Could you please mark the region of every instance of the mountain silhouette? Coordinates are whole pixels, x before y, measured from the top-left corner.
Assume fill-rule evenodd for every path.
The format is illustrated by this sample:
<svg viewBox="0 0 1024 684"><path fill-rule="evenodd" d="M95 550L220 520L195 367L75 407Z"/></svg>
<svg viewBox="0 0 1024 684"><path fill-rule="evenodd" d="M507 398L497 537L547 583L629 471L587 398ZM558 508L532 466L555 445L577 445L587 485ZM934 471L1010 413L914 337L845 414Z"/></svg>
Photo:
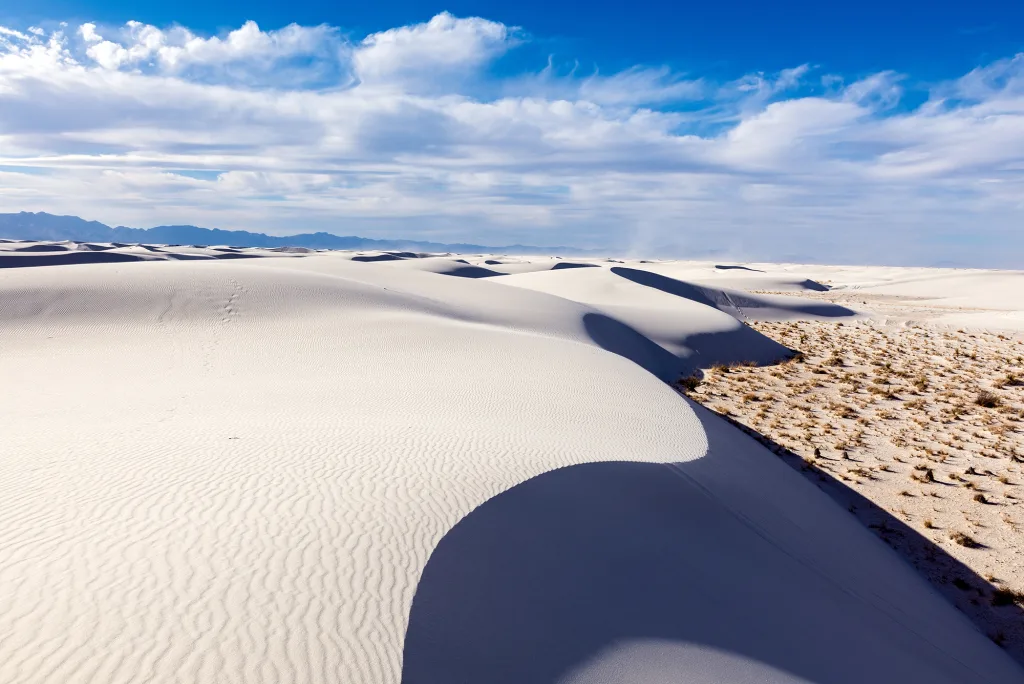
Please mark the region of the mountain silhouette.
<svg viewBox="0 0 1024 684"><path fill-rule="evenodd" d="M566 246L546 247L523 245L490 246L466 243L443 243L402 239L374 239L355 236L340 236L325 232L305 233L287 236L275 236L245 231L211 229L188 225L167 225L144 229L120 226L112 227L96 221L88 221L76 216L55 215L43 212L0 213L0 238L23 240L93 242L109 242L155 244L225 245L237 247L303 247L313 249L356 250L404 250L429 252L502 253L586 254L591 251Z"/></svg>

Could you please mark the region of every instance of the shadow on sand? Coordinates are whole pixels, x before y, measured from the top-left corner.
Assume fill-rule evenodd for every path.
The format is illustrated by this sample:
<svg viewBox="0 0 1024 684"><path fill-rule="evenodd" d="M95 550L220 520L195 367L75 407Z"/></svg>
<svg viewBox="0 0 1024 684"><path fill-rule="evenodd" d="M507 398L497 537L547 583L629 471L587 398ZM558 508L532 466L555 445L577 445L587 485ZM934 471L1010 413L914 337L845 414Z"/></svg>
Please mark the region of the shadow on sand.
<svg viewBox="0 0 1024 684"><path fill-rule="evenodd" d="M0 256L0 268L36 267L41 266L81 264L114 263L123 263L139 261L144 261L143 257L136 255L102 251L64 251L45 254L29 254L14 256Z"/></svg>
<svg viewBox="0 0 1024 684"><path fill-rule="evenodd" d="M912 566L954 605L963 606L962 611L979 629L997 644L1002 644L1009 638L1005 629L1015 627L1021 631L1015 635L1017 643L1010 654L1024 666L1024 651L1021 647L1024 640L1024 609L1007 598L1000 600L991 583L900 519L848 486L828 471L810 462L770 438L727 416L721 417L762 444L789 466L800 473L841 506L846 509Z"/></svg>
<svg viewBox="0 0 1024 684"><path fill-rule="evenodd" d="M757 310L769 310L789 315L810 316L826 318L840 318L857 316L856 312L840 305L790 297L752 295L744 292L732 292L689 283L648 271L624 267L611 267L612 272L632 282L720 309L736 316L742 320L749 317L757 318Z"/></svg>
<svg viewBox="0 0 1024 684"><path fill-rule="evenodd" d="M589 268L598 267L597 264L573 262L559 262L552 267L551 270L560 270L580 268Z"/></svg>
<svg viewBox="0 0 1024 684"><path fill-rule="evenodd" d="M592 341L603 349L632 361L654 375L665 381L671 381L688 372L689 365L647 337L628 325L610 316L599 313L585 313L582 320L585 330Z"/></svg>
<svg viewBox="0 0 1024 684"><path fill-rule="evenodd" d="M868 532L766 452L698 407L699 419L708 427L709 455L681 464L621 462L587 463L545 473L492 498L459 522L438 544L424 570L412 606L404 650L404 684L516 684L728 682L813 682L836 684L931 682L1022 682L1020 670ZM901 523L889 517L885 524L896 531Z"/></svg>
<svg viewBox="0 0 1024 684"><path fill-rule="evenodd" d="M478 266L467 264L468 265L452 268L451 270L440 272L444 275L467 278L489 278L507 275L504 273Z"/></svg>
<svg viewBox="0 0 1024 684"><path fill-rule="evenodd" d="M605 314L589 313L583 316L584 327L592 340L606 350L631 360L663 380L670 382L679 377L689 375L701 368L706 368L718 363L754 362L761 365L774 363L794 355L792 350L739 321L734 329L710 333L696 333L680 337L672 341L693 351L691 356L677 356L626 324Z"/></svg>

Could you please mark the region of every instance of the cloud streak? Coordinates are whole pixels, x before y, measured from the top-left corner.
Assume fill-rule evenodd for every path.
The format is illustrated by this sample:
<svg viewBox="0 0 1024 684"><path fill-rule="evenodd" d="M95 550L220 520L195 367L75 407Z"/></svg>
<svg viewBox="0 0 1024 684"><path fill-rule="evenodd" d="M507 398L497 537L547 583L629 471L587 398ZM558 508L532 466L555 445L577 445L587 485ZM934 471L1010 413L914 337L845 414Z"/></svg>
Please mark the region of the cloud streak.
<svg viewBox="0 0 1024 684"><path fill-rule="evenodd" d="M521 29L482 19L440 14L429 21L352 39L333 26L292 26L266 32L250 21L223 35L203 37L181 26L160 28L132 22L118 28L86 24L50 31L0 26L0 210L65 211L116 224L183 222L284 234L312 229L481 242L567 243L652 254L670 253L805 260L1014 265L1024 254L1020 225L1024 207L1024 56L998 61L917 94L923 105L905 106L907 79L887 71L850 82L802 64L778 74L749 74L726 84L660 67L637 66L615 74L583 73L549 63L531 72L505 73L502 58L530 37Z"/></svg>

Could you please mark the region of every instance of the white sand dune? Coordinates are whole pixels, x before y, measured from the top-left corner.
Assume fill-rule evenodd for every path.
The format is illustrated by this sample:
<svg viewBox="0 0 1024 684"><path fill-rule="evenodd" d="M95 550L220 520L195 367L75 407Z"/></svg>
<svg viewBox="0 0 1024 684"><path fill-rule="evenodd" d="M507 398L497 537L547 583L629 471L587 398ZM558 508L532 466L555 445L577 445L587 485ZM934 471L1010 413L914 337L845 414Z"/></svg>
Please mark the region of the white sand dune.
<svg viewBox="0 0 1024 684"><path fill-rule="evenodd" d="M858 270L835 268L822 274L833 281L835 289L855 301L858 296L893 299L901 302L912 301L922 308L930 311L932 322L951 326L1024 331L1024 271L993 271L953 269L888 269L878 274L866 269Z"/></svg>
<svg viewBox="0 0 1024 684"><path fill-rule="evenodd" d="M764 363L774 362L792 355L789 350L740 322L737 318L718 308L702 289L642 271L614 266L610 268L581 268L566 270L551 270L505 276L500 283L557 295L593 307L608 316L627 324L677 357L680 363L672 369L677 377L714 364L749 361Z"/></svg>
<svg viewBox="0 0 1024 684"><path fill-rule="evenodd" d="M421 271L444 275L473 278L485 278L505 275L491 268L474 264L465 259L453 257L430 257L424 258L405 259L383 262L398 268Z"/></svg>
<svg viewBox="0 0 1024 684"><path fill-rule="evenodd" d="M665 385L703 334L751 358L777 350L718 307L625 277L608 267L644 268L636 262L482 278L449 277L455 261L396 259L373 262L335 253L290 255L263 250L274 258L184 261L159 256L144 263L99 263L0 270L0 413L4 418L0 486L0 682L343 682L347 684L489 682L1024 682L1021 669L851 516L749 439Z"/></svg>

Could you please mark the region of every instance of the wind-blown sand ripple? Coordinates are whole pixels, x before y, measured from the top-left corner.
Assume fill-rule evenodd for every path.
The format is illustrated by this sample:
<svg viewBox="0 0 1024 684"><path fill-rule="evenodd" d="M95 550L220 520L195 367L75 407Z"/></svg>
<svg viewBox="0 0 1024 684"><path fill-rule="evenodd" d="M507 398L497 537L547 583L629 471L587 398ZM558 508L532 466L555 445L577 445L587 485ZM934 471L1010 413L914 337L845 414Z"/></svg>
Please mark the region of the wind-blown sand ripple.
<svg viewBox="0 0 1024 684"><path fill-rule="evenodd" d="M471 280L326 254L223 262L207 260L8 269L0 273L0 413L5 419L0 491L0 680L16 682L312 682L381 683L400 681L406 629L419 578L439 543L461 520L500 493L563 467L596 462L704 464L699 481L705 495L739 515L741 528L760 531L777 553L797 553L838 594L855 593L861 613L897 620L893 629L952 674L948 681L1018 681L1021 674L1006 657L868 535L849 546L834 533L860 529L805 483L770 460L766 471L746 441L732 442L708 459L708 439L728 427L697 416L690 404L659 379L676 371L679 358L633 325L594 305L501 282L520 275ZM770 682L778 669L755 656L750 667ZM557 277L579 277L605 268L552 270ZM743 468L714 469L735 452ZM775 590L800 595L799 578ZM743 655L743 644L716 643L716 647ZM892 588L875 590L873 581L894 576ZM711 653L695 659L697 669L719 660ZM700 615L680 616L699 633ZM844 618L825 610L820 624ZM800 541L808 525L815 543ZM793 526L811 511L816 520Z"/></svg>

